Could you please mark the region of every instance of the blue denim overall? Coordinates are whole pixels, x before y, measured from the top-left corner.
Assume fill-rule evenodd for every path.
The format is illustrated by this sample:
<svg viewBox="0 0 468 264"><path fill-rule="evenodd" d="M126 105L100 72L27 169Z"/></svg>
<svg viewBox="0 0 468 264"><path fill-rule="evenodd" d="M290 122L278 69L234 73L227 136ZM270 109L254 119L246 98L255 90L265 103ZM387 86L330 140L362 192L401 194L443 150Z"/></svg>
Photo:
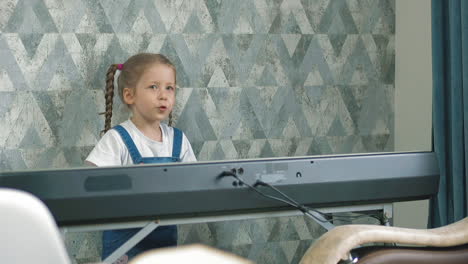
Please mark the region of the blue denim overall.
<svg viewBox="0 0 468 264"><path fill-rule="evenodd" d="M114 127L114 128L120 135L127 147L134 164L149 163L157 163L180 162L180 157L182 141L182 132L178 129L173 127L174 133L172 157L142 157L126 129L119 125ZM126 253L130 258L146 250L157 248L177 245L177 228L175 224L170 226L160 226L157 228L130 250ZM118 248L140 230L139 228L133 228L129 229L126 229L103 231L103 240L102 259L104 259L114 252Z"/></svg>

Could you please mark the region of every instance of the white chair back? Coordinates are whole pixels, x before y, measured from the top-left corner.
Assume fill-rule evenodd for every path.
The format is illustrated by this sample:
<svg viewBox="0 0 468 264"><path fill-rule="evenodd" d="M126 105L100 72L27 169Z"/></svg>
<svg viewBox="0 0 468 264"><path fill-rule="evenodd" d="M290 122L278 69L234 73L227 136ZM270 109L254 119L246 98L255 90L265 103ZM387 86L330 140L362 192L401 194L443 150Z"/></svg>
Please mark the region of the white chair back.
<svg viewBox="0 0 468 264"><path fill-rule="evenodd" d="M22 191L3 188L0 188L0 263L31 264L29 263L67 264L71 263L58 228L51 214L48 209L39 199L32 195Z"/></svg>

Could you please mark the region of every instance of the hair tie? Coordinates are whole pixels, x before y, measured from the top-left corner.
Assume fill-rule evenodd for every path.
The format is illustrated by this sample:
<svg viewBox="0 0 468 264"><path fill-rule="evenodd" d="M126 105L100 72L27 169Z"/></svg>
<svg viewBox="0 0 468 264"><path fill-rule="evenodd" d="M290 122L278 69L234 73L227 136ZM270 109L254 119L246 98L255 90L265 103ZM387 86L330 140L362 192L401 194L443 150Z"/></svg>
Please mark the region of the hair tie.
<svg viewBox="0 0 468 264"><path fill-rule="evenodd" d="M117 69L122 70L123 68L123 64L118 64L117 67Z"/></svg>

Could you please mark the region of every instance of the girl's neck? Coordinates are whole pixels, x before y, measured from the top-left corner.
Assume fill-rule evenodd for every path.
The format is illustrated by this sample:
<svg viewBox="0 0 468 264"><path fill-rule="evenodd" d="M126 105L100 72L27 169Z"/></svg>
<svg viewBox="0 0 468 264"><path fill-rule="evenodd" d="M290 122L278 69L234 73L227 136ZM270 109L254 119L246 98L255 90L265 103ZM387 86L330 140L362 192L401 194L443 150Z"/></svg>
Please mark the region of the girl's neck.
<svg viewBox="0 0 468 264"><path fill-rule="evenodd" d="M136 127L147 137L153 140L160 142L162 142L162 132L160 127L160 123L161 122L157 121L150 123L140 118L133 116L132 115L131 120Z"/></svg>

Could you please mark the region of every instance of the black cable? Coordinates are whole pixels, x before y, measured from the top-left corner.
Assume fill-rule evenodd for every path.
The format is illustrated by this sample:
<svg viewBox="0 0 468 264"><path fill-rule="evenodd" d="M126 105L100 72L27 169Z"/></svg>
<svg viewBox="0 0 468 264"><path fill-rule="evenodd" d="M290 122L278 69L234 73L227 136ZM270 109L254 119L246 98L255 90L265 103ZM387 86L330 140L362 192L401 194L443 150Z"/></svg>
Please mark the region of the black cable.
<svg viewBox="0 0 468 264"><path fill-rule="evenodd" d="M266 186L272 189L277 192L284 197L297 205L303 208L307 211L311 211L316 213L320 215L324 218L334 218L326 221L321 220L323 221L320 222L330 222L336 220L349 220L349 218L355 219L364 217L366 216L351 216L347 215L337 216L335 212L335 214L328 213L324 213L315 209L306 206L299 203L275 187L269 184L259 180L257 180L256 184L253 186L257 185Z"/></svg>
<svg viewBox="0 0 468 264"><path fill-rule="evenodd" d="M312 208L303 205L299 203L275 187L271 185L260 180L257 180L253 186L247 183L242 179L238 177L236 173L229 171L224 171L216 178L218 179L229 176L233 177L246 186L253 190L260 195L265 197L271 199L285 203L299 210L308 216L313 218L318 221L323 222L321 223L330 222L336 220L344 220L357 219L367 217L371 217L377 219L382 225L384 221L379 216L373 215L360 215L356 216L348 215L340 215L328 213L324 213ZM260 191L255 187L259 185L268 187L278 193L282 196L288 200L286 200L270 195L266 194ZM325 219L329 218L329 220L325 220L321 219L314 215L310 213L310 211L314 212L320 216Z"/></svg>
<svg viewBox="0 0 468 264"><path fill-rule="evenodd" d="M303 207L307 210L315 212L322 215L323 216L331 216L331 214L324 213L319 211L315 209L310 208L299 203L275 187L271 185L260 180L257 180L255 184L253 185L255 186L257 185L266 186L272 189L287 199L293 203L294 203L299 206Z"/></svg>
<svg viewBox="0 0 468 264"><path fill-rule="evenodd" d="M222 174L217 177L219 178L229 176L233 177L243 184L247 186L259 194L270 199L274 199L275 200L280 201L287 204L293 206L301 211L305 210L303 208L299 208L296 204L290 202L277 197L272 196L267 194L265 194L253 186L252 186L244 181L244 180L240 178L235 174L231 172L223 172Z"/></svg>
<svg viewBox="0 0 468 264"><path fill-rule="evenodd" d="M287 204L299 210L310 217L311 217L323 223L333 221L331 220L325 220L321 219L314 215L309 212L310 208L305 207L297 203L288 201L280 198L263 193L253 186L247 183L242 179L238 177L235 173L228 171L224 171L216 178L219 179L228 176L234 177L236 179L243 184L247 186L254 191L264 197L282 202ZM320 212L318 212L322 217L326 219Z"/></svg>
<svg viewBox="0 0 468 264"><path fill-rule="evenodd" d="M280 198L266 194L260 191L256 188L247 183L242 179L238 177L235 173L228 171L223 171L217 178L219 179L228 176L234 177L236 179L240 182L248 187L253 190L260 195L265 197L271 199L285 203L299 210L305 214L308 214L307 209L296 204L286 200L284 200ZM313 215L309 214L310 216L319 221L324 222L322 219L320 219Z"/></svg>
<svg viewBox="0 0 468 264"><path fill-rule="evenodd" d="M344 220L357 219L366 217L370 217L375 219L379 221L382 225L384 221L379 216L371 214L354 216L350 215L341 215L337 213L324 213L312 208L306 206L299 203L281 191L277 188L271 185L260 180L257 180L254 186L258 185L265 186L266 186L272 189L293 203L294 203L299 206L304 208L307 210L315 212L323 216L329 217L327 218L333 217L333 220Z"/></svg>

